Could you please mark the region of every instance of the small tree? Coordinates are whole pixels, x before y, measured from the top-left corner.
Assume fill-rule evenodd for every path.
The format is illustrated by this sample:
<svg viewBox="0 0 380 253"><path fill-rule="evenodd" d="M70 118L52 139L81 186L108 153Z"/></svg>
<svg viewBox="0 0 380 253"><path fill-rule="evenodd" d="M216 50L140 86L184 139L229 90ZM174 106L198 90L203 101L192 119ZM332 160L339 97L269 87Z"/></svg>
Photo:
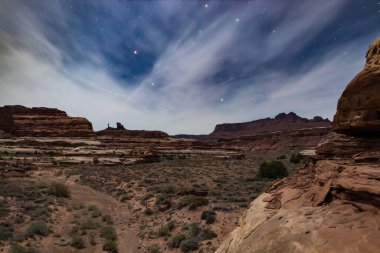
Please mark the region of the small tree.
<svg viewBox="0 0 380 253"><path fill-rule="evenodd" d="M288 176L288 172L287 169L282 162L278 161L273 161L269 162L263 162L260 166L258 174L258 177L263 178L268 178L272 179L281 178Z"/></svg>

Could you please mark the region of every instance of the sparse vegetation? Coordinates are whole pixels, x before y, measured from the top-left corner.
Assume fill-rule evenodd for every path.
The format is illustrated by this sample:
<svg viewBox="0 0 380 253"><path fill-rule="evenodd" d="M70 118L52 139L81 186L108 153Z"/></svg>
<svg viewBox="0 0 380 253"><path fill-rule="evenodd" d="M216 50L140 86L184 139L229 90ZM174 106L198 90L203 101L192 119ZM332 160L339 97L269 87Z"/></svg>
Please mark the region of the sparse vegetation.
<svg viewBox="0 0 380 253"><path fill-rule="evenodd" d="M194 238L191 238L183 240L180 247L182 252L188 252L192 251L197 250L199 246L199 241Z"/></svg>
<svg viewBox="0 0 380 253"><path fill-rule="evenodd" d="M203 211L201 215L201 219L206 221L207 224L211 224L215 222L216 218L216 213L213 211Z"/></svg>
<svg viewBox="0 0 380 253"><path fill-rule="evenodd" d="M184 241L186 237L182 234L177 234L179 235L176 235L170 238L167 244L170 248L179 248L182 242L183 241Z"/></svg>
<svg viewBox="0 0 380 253"><path fill-rule="evenodd" d="M100 233L101 237L105 238L105 239L113 241L116 240L117 236L116 237L116 232L113 226L108 226L110 225L106 226L105 226L101 228Z"/></svg>
<svg viewBox="0 0 380 253"><path fill-rule="evenodd" d="M104 251L106 251L110 253L117 253L118 251L116 242L113 240L107 240L103 245L103 247L102 247Z"/></svg>
<svg viewBox="0 0 380 253"><path fill-rule="evenodd" d="M27 231L27 234L30 236L36 235L45 236L49 235L50 231L45 222L41 221L36 221L31 223Z"/></svg>
<svg viewBox="0 0 380 253"><path fill-rule="evenodd" d="M85 248L85 244L83 238L77 235L75 235L71 237L70 245L75 248L80 249L81 249Z"/></svg>
<svg viewBox="0 0 380 253"><path fill-rule="evenodd" d="M49 190L50 194L55 195L57 197L61 197L68 198L70 197L70 193L68 188L65 184L58 182L54 182L50 184Z"/></svg>

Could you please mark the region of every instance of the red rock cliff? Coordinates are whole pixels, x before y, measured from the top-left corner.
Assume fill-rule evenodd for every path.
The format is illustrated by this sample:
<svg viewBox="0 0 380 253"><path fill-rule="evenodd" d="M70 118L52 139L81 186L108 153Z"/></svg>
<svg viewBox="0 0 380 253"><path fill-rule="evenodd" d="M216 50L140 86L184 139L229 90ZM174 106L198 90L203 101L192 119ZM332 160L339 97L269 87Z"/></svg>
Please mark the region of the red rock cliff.
<svg viewBox="0 0 380 253"><path fill-rule="evenodd" d="M70 117L63 111L57 109L40 107L29 108L19 105L14 106L8 106L0 107L0 130L12 135L17 136L44 137L86 137L93 136L94 134L91 123L87 119L78 117Z"/></svg>
<svg viewBox="0 0 380 253"><path fill-rule="evenodd" d="M210 135L214 137L235 137L251 135L262 133L282 131L296 130L304 128L326 127L330 127L331 123L328 119L324 119L318 116L312 119L308 119L300 117L296 114L292 112L288 113L280 113L274 118L269 118L261 119L249 122L241 123L230 123L220 124L216 126L214 131Z"/></svg>

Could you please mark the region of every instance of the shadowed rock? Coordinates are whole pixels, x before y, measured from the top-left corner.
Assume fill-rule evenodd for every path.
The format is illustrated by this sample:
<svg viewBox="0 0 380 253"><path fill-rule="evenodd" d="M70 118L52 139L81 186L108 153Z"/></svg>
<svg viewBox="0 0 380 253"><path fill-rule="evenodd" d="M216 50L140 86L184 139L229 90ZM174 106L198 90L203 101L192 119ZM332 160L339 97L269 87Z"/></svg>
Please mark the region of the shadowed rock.
<svg viewBox="0 0 380 253"><path fill-rule="evenodd" d="M344 134L354 136L365 136L376 135L380 136L380 37L372 43L367 52L365 69L358 74L347 86L338 102L337 111L336 115L334 116L333 127L334 131Z"/></svg>

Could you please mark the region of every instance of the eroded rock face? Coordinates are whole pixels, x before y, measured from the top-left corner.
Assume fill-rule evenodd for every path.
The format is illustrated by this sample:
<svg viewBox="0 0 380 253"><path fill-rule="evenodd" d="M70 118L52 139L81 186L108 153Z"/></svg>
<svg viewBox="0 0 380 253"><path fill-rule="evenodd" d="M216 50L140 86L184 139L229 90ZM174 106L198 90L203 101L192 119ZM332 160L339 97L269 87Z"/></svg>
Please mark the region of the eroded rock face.
<svg viewBox="0 0 380 253"><path fill-rule="evenodd" d="M256 134L272 132L296 130L304 128L329 127L331 126L331 122L327 119L324 119L318 116L317 116L312 119L308 119L300 117L296 114L292 112L288 113L280 113L274 118L269 118L261 119L249 122L239 123L230 123L220 124L216 126L214 131L209 136L216 137L234 137L254 135Z"/></svg>
<svg viewBox="0 0 380 253"><path fill-rule="evenodd" d="M92 125L86 118L70 117L63 111L57 109L40 107L29 108L17 105L18 106L8 106L0 107L0 129L6 133L16 136L43 137L85 137L94 136Z"/></svg>
<svg viewBox="0 0 380 253"><path fill-rule="evenodd" d="M380 37L371 45L367 53L365 69L358 74L347 86L338 102L337 111L336 115L334 116L333 127L335 131L343 134L355 136L374 135L380 135L380 54Z"/></svg>
<svg viewBox="0 0 380 253"><path fill-rule="evenodd" d="M253 201L246 213L241 219L239 227L235 229L216 252L221 253L246 253L269 252L274 253L334 252L360 252L373 253L378 252L380 245L380 214L379 210L380 204L380 167L378 162L362 161L351 159L341 160L320 160L314 164L310 163L296 175L274 182L265 193ZM377 148L377 158L380 159L380 148Z"/></svg>

